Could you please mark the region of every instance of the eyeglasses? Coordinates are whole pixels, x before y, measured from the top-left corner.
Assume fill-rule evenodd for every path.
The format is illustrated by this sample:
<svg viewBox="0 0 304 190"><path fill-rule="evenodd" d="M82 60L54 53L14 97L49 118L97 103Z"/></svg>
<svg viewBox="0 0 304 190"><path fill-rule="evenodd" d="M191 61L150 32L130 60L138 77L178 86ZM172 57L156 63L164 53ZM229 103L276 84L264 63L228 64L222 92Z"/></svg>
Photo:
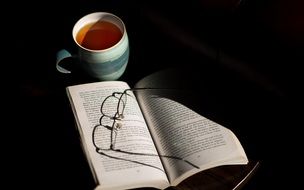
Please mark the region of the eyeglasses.
<svg viewBox="0 0 304 190"><path fill-rule="evenodd" d="M157 169L162 170L162 169L150 164L134 160L121 157L117 157L106 153L108 151L112 151L121 153L129 155L146 156L161 157L170 159L174 159L182 161L194 167L199 169L199 167L192 163L180 157L173 156L169 155L162 155L146 153L136 152L129 151L120 149L115 147L118 134L129 129L122 129L124 126L124 122L126 122L126 118L124 116L125 110L130 109L126 112L132 112L131 108L127 106L127 103L132 104L132 101L136 101L135 97L132 91L145 90L152 90L156 88L135 88L133 89L127 89L122 92L114 92L103 100L101 104L100 109L101 116L100 116L98 124L94 126L92 134L92 141L97 153L105 156L111 158L115 159L122 160L152 167Z"/></svg>

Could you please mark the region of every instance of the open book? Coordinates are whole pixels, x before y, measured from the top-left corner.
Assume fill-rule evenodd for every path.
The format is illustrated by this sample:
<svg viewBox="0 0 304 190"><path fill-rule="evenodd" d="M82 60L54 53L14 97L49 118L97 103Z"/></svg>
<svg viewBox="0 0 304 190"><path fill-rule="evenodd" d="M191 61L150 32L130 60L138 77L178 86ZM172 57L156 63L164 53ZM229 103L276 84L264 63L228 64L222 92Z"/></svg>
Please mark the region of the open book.
<svg viewBox="0 0 304 190"><path fill-rule="evenodd" d="M174 91L174 89L156 89L142 88L138 84L131 90L126 90L131 88L127 83L120 81L107 81L76 85L67 87L67 92L81 138L83 148L97 183L96 189L111 190L151 187L162 189L172 186L176 186L189 177L201 171L224 165L241 165L249 163L247 157L239 141L232 131L220 125L197 113L181 103L162 95L161 91Z"/></svg>

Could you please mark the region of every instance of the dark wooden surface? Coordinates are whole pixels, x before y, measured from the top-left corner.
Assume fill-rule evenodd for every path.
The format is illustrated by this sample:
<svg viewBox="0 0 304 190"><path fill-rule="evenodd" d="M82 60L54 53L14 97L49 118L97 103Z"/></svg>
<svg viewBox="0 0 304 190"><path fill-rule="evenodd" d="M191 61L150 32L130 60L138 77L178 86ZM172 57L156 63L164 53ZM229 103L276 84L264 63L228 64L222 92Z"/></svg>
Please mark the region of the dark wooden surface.
<svg viewBox="0 0 304 190"><path fill-rule="evenodd" d="M222 166L210 169L206 171L200 173L184 181L176 187L171 188L173 189L182 190L197 190L202 189L211 190L215 190L219 189L224 190L230 190L232 189L239 190L244 188L254 176L258 172L259 162L251 160L247 165L239 166L234 165L232 166Z"/></svg>
<svg viewBox="0 0 304 190"><path fill-rule="evenodd" d="M78 19L86 14L97 11L111 12L121 17L125 22L130 41L130 60L126 71L120 79L126 81L132 86L140 79L149 74L163 69L175 67L185 71L193 81L187 85L200 87L198 93L203 95L202 101L195 106L197 110L234 131L244 146L250 159L261 161L258 171L254 176L243 188L247 190L256 189L298 188L299 176L296 171L302 172L299 153L302 149L300 129L303 125L301 120L303 75L302 73L304 37L303 26L303 3L299 0L241 0L224 0L212 1L206 0L184 1L125 1L121 0L103 1L99 0L64 2L58 0L46 1L9 1L1 7L9 13L2 15L2 71L2 111L4 112L1 136L3 150L4 180L10 188L49 189L93 189L95 185L79 143L79 137L74 125L73 116L65 92L65 86L94 81L78 72L71 75L62 75L55 70L55 53L62 48L76 52L71 35L72 27ZM180 75L181 81L186 76Z"/></svg>

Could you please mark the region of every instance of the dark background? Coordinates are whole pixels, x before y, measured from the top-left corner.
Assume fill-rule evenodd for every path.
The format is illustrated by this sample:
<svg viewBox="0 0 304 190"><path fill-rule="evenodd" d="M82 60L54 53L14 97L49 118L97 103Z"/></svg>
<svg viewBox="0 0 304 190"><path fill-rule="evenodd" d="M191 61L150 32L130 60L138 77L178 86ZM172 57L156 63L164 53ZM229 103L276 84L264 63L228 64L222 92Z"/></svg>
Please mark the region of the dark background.
<svg viewBox="0 0 304 190"><path fill-rule="evenodd" d="M68 75L58 73L55 68L55 56L57 51L63 48L76 52L72 37L72 27L77 20L88 13L100 11L111 12L122 18L126 26L130 43L130 57L128 67L121 79L126 81L132 86L141 78L156 71L168 68L177 68L184 72L179 77L181 85L188 84L190 88L196 86L201 99L195 105L202 113L234 131L242 143L250 159L262 161L256 176L244 187L248 189L291 188L301 181L295 171L302 172L300 159L302 140L300 131L303 126L301 119L302 107L301 94L303 77L302 73L304 36L304 6L301 0L233 0L155 1L83 0L67 2L53 0L51 1L13 1L1 7L8 12L2 15L2 76L3 111L2 138L4 174L10 187L36 189L46 188L55 189L93 189L95 185L79 143L79 137L74 125L73 117L65 91L65 86L96 81L79 73Z"/></svg>

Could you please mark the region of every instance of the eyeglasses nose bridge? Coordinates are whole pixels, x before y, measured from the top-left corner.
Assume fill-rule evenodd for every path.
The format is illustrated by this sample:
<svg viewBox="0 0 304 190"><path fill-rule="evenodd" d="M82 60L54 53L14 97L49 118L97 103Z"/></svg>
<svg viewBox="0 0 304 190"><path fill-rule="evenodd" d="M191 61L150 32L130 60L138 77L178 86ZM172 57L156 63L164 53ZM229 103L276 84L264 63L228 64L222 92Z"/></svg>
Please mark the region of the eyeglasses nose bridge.
<svg viewBox="0 0 304 190"><path fill-rule="evenodd" d="M120 129L122 128L123 124L121 122L117 122L115 126L115 128L119 130Z"/></svg>

